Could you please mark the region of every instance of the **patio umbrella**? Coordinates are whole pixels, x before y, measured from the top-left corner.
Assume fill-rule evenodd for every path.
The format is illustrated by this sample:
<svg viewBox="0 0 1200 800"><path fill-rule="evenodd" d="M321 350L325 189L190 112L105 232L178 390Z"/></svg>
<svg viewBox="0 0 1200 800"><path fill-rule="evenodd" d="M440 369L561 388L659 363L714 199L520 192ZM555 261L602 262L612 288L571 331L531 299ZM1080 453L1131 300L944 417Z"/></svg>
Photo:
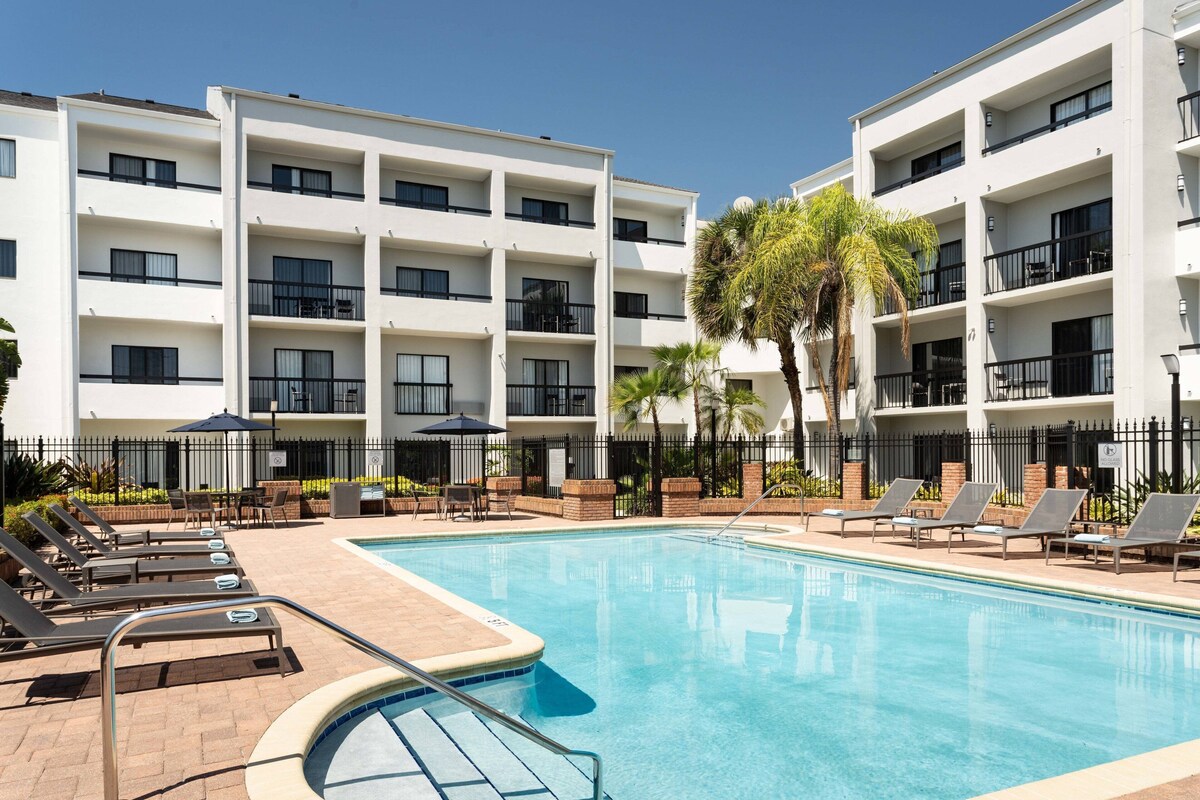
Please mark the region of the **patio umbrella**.
<svg viewBox="0 0 1200 800"><path fill-rule="evenodd" d="M414 431L414 433L429 435L445 435L458 436L461 440L468 436L478 435L485 438L489 434L506 432L506 428L498 427L482 421L467 417L461 412L458 416Z"/></svg>
<svg viewBox="0 0 1200 800"><path fill-rule="evenodd" d="M197 433L224 433L224 456L226 483L230 477L229 460L228 435L232 432L250 432L270 430L276 430L276 427L246 419L230 413L225 409L222 413L212 415L205 419L183 425L169 430L168 432Z"/></svg>

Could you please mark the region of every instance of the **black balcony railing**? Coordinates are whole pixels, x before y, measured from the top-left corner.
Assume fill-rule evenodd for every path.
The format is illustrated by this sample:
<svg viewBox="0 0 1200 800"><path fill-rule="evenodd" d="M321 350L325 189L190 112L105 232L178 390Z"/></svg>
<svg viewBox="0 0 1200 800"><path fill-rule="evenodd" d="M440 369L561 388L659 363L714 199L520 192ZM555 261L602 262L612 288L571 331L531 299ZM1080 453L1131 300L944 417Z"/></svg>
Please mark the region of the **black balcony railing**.
<svg viewBox="0 0 1200 800"><path fill-rule="evenodd" d="M438 384L407 382L394 382L395 400L395 413L401 415L437 415L450 414L453 384Z"/></svg>
<svg viewBox="0 0 1200 800"><path fill-rule="evenodd" d="M554 217L548 217L511 212L505 214L506 219L552 225L593 229L595 228L595 222L576 220Z"/></svg>
<svg viewBox="0 0 1200 800"><path fill-rule="evenodd" d="M249 279L249 314L254 315L298 318L344 320L364 320L364 288L352 286L313 284L294 282Z"/></svg>
<svg viewBox="0 0 1200 800"><path fill-rule="evenodd" d="M987 256L984 260L985 274L985 293L1001 292L1112 271L1112 228L1105 228L1076 234Z"/></svg>
<svg viewBox="0 0 1200 800"><path fill-rule="evenodd" d="M1180 229L1191 227L1191 226L1200 224L1200 217L1195 217L1180 221L1176 225Z"/></svg>
<svg viewBox="0 0 1200 800"><path fill-rule="evenodd" d="M1180 141L1185 141L1200 135L1200 90L1179 98L1178 103L1182 129L1182 136Z"/></svg>
<svg viewBox="0 0 1200 800"><path fill-rule="evenodd" d="M508 384L507 389L507 412L509 416L593 416L595 412L595 386L567 386L521 385Z"/></svg>
<svg viewBox="0 0 1200 800"><path fill-rule="evenodd" d="M617 318L662 320L669 321L686 321L686 315L650 312L642 312L630 310L614 311L613 316Z"/></svg>
<svg viewBox="0 0 1200 800"><path fill-rule="evenodd" d="M117 274L109 272L87 271L81 271L77 274L84 278L123 283L129 283L170 286L187 286L218 287L222 285L221 281L191 279Z"/></svg>
<svg viewBox="0 0 1200 800"><path fill-rule="evenodd" d="M997 152L1068 126L1074 123L1093 117L1111 110L1112 104L1109 102L1066 117L1051 124L1045 125L1027 132L984 148L981 152L985 155Z"/></svg>
<svg viewBox="0 0 1200 800"><path fill-rule="evenodd" d="M675 246L687 246L685 241L637 235L626 235L614 233L613 240L640 243L645 243Z"/></svg>
<svg viewBox="0 0 1200 800"><path fill-rule="evenodd" d="M491 209L478 208L448 204L426 203L418 201L401 200L394 197L380 197L380 203L399 207L442 212L447 213L457 213L484 216L491 216Z"/></svg>
<svg viewBox="0 0 1200 800"><path fill-rule="evenodd" d="M250 188L263 189L276 192L328 198L347 199L361 201L365 200L365 195L361 193L348 192L335 190L296 186L291 184L279 184L263 181L252 181L248 180L247 184Z"/></svg>
<svg viewBox="0 0 1200 800"><path fill-rule="evenodd" d="M962 165L965 159L960 158L941 164L933 168L880 188L874 191L873 196L877 197L904 187L940 174Z"/></svg>
<svg viewBox="0 0 1200 800"><path fill-rule="evenodd" d="M282 413L362 414L365 410L365 381L348 379L282 378L259 378L251 377L249 381L250 387L250 411L255 412L270 412L272 400L278 402L277 412Z"/></svg>
<svg viewBox="0 0 1200 800"><path fill-rule="evenodd" d="M909 311L963 301L965 297L965 264L959 263L939 267L935 269L919 273L917 295L908 307ZM897 313L898 309L892 297L885 297L881 313L884 315Z"/></svg>
<svg viewBox="0 0 1200 800"><path fill-rule="evenodd" d="M967 390L965 369L959 367L946 369L917 371L876 376L876 408L915 408L963 405L966 401Z"/></svg>
<svg viewBox="0 0 1200 800"><path fill-rule="evenodd" d="M220 186L200 184L171 180L140 177L81 168L77 170L80 176L98 178L121 183L126 183L172 189L184 189L213 192L220 192Z"/></svg>
<svg viewBox="0 0 1200 800"><path fill-rule="evenodd" d="M531 301L508 299L506 303L506 330L515 331L586 334L595 334L595 305Z"/></svg>
<svg viewBox="0 0 1200 800"><path fill-rule="evenodd" d="M445 292L399 289L391 287L381 287L381 294L403 297L426 299L459 301L478 302L491 302L491 296L456 292Z"/></svg>
<svg viewBox="0 0 1200 800"><path fill-rule="evenodd" d="M984 365L987 388L986 400L993 402L1113 394L1113 353L1112 349L1105 349L989 363Z"/></svg>
<svg viewBox="0 0 1200 800"><path fill-rule="evenodd" d="M148 385L216 384L220 384L224 381L222 377L154 376L146 376L103 374L88 374L80 374L80 381L94 381L121 384Z"/></svg>

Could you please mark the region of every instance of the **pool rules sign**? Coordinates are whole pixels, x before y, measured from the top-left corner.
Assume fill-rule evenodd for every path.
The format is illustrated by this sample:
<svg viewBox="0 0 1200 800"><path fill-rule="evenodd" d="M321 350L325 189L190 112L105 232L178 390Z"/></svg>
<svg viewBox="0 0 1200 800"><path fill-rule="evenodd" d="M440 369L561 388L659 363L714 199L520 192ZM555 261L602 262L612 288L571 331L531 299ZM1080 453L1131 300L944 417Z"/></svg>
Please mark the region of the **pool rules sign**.
<svg viewBox="0 0 1200 800"><path fill-rule="evenodd" d="M1097 468L1124 469L1123 456L1123 449L1118 442L1102 442L1098 444L1097 464Z"/></svg>

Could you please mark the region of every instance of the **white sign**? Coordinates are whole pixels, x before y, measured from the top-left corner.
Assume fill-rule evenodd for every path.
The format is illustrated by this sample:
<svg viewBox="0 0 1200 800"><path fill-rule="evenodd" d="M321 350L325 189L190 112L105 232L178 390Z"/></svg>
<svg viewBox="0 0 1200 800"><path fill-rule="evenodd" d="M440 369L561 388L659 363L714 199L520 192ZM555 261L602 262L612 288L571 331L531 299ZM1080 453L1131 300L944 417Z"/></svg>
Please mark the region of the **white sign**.
<svg viewBox="0 0 1200 800"><path fill-rule="evenodd" d="M383 468L385 461L385 451L381 450L368 450L366 454L366 462L368 467Z"/></svg>
<svg viewBox="0 0 1200 800"><path fill-rule="evenodd" d="M1113 442L1103 442L1098 444L1098 452L1097 467L1103 468L1124 469L1123 456L1123 449L1119 443Z"/></svg>
<svg viewBox="0 0 1200 800"><path fill-rule="evenodd" d="M271 450L268 455L269 466L273 468L285 468L287 465L287 455L286 451L280 450Z"/></svg>
<svg viewBox="0 0 1200 800"><path fill-rule="evenodd" d="M548 450L548 485L554 487L561 487L566 476L566 450L561 448Z"/></svg>

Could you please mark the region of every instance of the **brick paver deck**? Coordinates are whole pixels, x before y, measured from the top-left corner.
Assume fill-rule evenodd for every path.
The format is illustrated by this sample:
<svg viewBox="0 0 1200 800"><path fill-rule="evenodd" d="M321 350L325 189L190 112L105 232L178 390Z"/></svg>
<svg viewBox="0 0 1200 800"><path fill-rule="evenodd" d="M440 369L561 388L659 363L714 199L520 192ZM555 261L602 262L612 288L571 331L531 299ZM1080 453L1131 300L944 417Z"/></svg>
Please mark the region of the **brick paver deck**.
<svg viewBox="0 0 1200 800"><path fill-rule="evenodd" d="M377 666L375 662L286 615L280 615L292 670L282 679L263 639L156 644L137 649L125 646L120 654L118 713L123 796L131 798L245 798L244 765L260 736L282 711L304 695L328 682ZM469 524L392 517L384 519L303 521L289 529L233 531L226 537L261 592L288 596L410 660L501 645L500 635L369 565L330 540L347 536L481 529ZM0 799L101 798L98 654L91 652L0 664ZM822 545L869 551L1200 598L1200 572L1188 574L1186 581L1172 585L1168 567L1129 563L1121 577L1074 562L1075 566L1043 565L1029 542L1011 542L1009 562L1000 562L998 547L965 547L947 556L944 545L913 550L912 545L884 540L872 544L862 535L841 540L836 534L811 533L802 538ZM1130 800L1164 800L1200 796L1200 779L1194 778L1130 796ZM488 522L490 528L573 526L560 520L523 515L521 519ZM763 517L760 522L793 522L789 519Z"/></svg>

